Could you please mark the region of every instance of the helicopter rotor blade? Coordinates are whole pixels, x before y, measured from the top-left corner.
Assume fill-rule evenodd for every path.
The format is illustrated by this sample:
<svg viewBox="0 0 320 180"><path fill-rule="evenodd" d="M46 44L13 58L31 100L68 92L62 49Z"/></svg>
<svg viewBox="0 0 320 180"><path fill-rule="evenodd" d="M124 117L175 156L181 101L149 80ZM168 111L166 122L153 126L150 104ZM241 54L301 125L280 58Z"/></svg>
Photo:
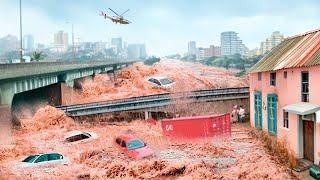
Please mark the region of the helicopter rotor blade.
<svg viewBox="0 0 320 180"><path fill-rule="evenodd" d="M115 14L118 16L120 16L120 15L110 8L108 9L110 10Z"/></svg>
<svg viewBox="0 0 320 180"><path fill-rule="evenodd" d="M129 8L128 10L127 10L120 15L121 16L122 16L130 10Z"/></svg>

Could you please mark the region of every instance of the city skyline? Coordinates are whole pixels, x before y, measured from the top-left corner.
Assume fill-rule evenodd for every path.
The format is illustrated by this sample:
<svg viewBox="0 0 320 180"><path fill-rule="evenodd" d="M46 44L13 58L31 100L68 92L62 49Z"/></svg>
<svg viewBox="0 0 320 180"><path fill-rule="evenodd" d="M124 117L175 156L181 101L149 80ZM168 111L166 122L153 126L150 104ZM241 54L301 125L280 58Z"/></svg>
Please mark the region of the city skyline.
<svg viewBox="0 0 320 180"><path fill-rule="evenodd" d="M45 2L34 0L22 3L23 23L24 27L23 34L33 34L36 43L52 44L52 34L60 30L63 30L71 35L71 25L65 22L70 21L75 25L75 36L80 38L84 41L103 41L113 37L121 37L127 41L147 44L149 53L160 56L176 53L183 53L187 51L186 43L192 40L196 41L199 46L220 45L220 33L226 31L233 31L237 32L245 44L251 49L260 46L260 42L269 36L271 32L279 31L288 36L301 32L319 28L320 18L320 2L313 0L290 3L290 1L261 1L257 2L248 0L239 2L231 1L227 4L222 2L214 1L202 1L199 3L191 1L186 4L181 1L162 1L144 2L144 6L135 5L140 3L135 3L127 0L119 2L113 1L101 1L93 3L91 1L83 0L76 3L69 1L61 1L61 3L56 3L56 1L48 1ZM1 0L0 14L0 20L1 24L7 24L0 31L0 38L9 34L17 36L19 32L18 13L18 1ZM126 17L134 23L126 26L114 24L101 18L98 14L100 10L105 10L109 7L113 8L118 11L130 9ZM47 28L39 28L40 25Z"/></svg>

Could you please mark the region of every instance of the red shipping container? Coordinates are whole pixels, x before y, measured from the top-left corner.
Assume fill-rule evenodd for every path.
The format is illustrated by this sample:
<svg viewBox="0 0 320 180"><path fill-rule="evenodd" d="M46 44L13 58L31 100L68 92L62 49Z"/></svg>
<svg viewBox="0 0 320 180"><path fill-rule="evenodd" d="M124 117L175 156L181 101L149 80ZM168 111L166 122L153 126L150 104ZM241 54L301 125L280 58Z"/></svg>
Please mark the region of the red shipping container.
<svg viewBox="0 0 320 180"><path fill-rule="evenodd" d="M185 117L170 119L166 119L161 121L162 130L164 135L169 137L178 138L188 138L186 139L199 138L213 137L222 136L231 136L231 131L230 114L225 114L223 115L217 115L201 116Z"/></svg>

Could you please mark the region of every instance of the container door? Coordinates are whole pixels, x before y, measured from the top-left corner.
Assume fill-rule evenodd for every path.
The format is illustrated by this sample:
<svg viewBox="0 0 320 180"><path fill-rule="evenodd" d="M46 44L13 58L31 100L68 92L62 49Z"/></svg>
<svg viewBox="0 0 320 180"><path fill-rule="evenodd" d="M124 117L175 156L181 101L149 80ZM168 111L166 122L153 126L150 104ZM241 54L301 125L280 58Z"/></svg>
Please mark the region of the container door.
<svg viewBox="0 0 320 180"><path fill-rule="evenodd" d="M277 95L275 94L268 94L267 99L267 103L268 121L268 130L270 134L276 135L277 133Z"/></svg>
<svg viewBox="0 0 320 180"><path fill-rule="evenodd" d="M256 128L260 128L261 130L262 126L262 99L261 92L255 92L254 99L254 110L255 126Z"/></svg>

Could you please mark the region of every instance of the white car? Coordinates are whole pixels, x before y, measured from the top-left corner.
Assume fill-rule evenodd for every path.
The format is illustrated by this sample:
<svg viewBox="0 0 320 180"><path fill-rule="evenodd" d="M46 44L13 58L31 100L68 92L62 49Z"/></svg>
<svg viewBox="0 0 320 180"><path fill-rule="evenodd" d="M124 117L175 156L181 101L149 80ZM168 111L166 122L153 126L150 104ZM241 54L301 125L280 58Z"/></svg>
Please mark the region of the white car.
<svg viewBox="0 0 320 180"><path fill-rule="evenodd" d="M62 155L58 153L43 153L41 154L37 154L31 155L26 158L20 163L20 167L32 167L37 166L54 165L59 164L64 165L68 164L69 161L68 158L67 158Z"/></svg>
<svg viewBox="0 0 320 180"><path fill-rule="evenodd" d="M154 77L150 77L146 79L146 81L154 85L162 87L170 87L175 84L175 81L171 80L170 78L163 76L152 76Z"/></svg>
<svg viewBox="0 0 320 180"><path fill-rule="evenodd" d="M75 130L70 132L64 137L64 141L67 142L79 142L77 141L84 142L89 141L93 139L97 139L97 134L93 132L84 132Z"/></svg>

